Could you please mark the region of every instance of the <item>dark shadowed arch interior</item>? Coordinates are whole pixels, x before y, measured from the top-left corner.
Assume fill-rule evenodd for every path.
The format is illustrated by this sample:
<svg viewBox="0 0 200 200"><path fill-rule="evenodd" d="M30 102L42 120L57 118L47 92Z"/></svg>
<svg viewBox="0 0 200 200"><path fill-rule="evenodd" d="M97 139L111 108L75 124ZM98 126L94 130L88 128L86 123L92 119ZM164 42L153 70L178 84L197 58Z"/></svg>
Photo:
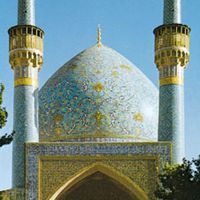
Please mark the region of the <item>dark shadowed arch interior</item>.
<svg viewBox="0 0 200 200"><path fill-rule="evenodd" d="M132 195L123 185L119 183L115 180L108 176L100 172L95 172L95 173L83 179L79 182L77 183L67 191L63 191L56 199L57 200L136 200L138 199Z"/></svg>

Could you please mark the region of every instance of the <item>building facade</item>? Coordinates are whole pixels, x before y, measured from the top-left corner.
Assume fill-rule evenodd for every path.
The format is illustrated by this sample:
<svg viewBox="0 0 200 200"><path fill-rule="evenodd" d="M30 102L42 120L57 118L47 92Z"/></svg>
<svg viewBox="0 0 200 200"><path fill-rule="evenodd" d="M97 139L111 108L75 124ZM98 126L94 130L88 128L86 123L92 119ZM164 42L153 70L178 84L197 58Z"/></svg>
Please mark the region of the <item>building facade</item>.
<svg viewBox="0 0 200 200"><path fill-rule="evenodd" d="M190 28L186 25L181 24L181 0L164 0L164 24L154 29L155 39L155 63L159 71L160 83L159 91L143 73L127 59L114 50L102 44L100 27L98 27L97 43L80 53L58 69L39 91L38 86L38 75L43 63L43 45L44 31L35 25L35 0L18 0L18 25L9 28L9 49L10 53L9 60L14 73L14 129L16 133L13 142L13 176L12 189L0 193L3 199L32 200L63 200L67 199L74 200L83 199L108 200L140 200L155 199L154 192L158 175L166 163L180 163L184 155L184 70L189 60L189 38Z"/></svg>

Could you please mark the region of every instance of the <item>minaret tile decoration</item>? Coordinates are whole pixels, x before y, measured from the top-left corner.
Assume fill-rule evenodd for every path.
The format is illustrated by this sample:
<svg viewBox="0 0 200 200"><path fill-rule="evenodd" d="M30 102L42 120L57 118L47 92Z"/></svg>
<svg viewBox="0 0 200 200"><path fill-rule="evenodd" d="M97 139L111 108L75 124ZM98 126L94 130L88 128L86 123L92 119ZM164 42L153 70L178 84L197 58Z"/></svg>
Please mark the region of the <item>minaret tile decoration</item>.
<svg viewBox="0 0 200 200"><path fill-rule="evenodd" d="M38 77L38 73L42 65L43 61L43 40L44 32L39 28L35 26L35 4L34 0L18 0L18 25L10 28L8 32L9 34L9 60L12 68L14 72L14 128L15 134L13 144L13 175L12 180L13 188L24 188L25 184L25 153L24 151L26 142L38 142Z"/></svg>
<svg viewBox="0 0 200 200"><path fill-rule="evenodd" d="M18 25L35 25L35 0L18 0L19 4L18 2Z"/></svg>
<svg viewBox="0 0 200 200"><path fill-rule="evenodd" d="M159 73L160 87L159 92L159 122L158 135L159 141L172 141L172 153L173 163L181 163L183 158L185 155L184 127L184 71L189 60L189 40L190 28L186 25L181 24L181 0L164 0L164 24L158 27L154 30L155 38L155 63L157 66Z"/></svg>
<svg viewBox="0 0 200 200"><path fill-rule="evenodd" d="M164 24L181 23L181 0L164 0L164 13L163 18L164 18L163 20Z"/></svg>

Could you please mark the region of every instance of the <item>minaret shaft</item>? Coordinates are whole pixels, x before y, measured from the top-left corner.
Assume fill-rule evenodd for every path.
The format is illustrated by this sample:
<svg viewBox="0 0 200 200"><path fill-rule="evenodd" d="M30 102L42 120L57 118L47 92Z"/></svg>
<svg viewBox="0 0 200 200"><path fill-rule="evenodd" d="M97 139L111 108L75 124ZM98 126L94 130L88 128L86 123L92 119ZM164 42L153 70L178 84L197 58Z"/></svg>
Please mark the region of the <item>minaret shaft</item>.
<svg viewBox="0 0 200 200"><path fill-rule="evenodd" d="M18 3L18 25L10 28L8 32L9 32L9 60L12 68L14 72L14 130L15 132L13 144L13 165L12 182L13 188L25 188L25 143L30 142L38 142L39 133L38 132L38 73L42 65L43 61L43 38L44 32L39 28L34 25L35 21L35 17L34 0L19 0Z"/></svg>
<svg viewBox="0 0 200 200"><path fill-rule="evenodd" d="M159 73L160 84L159 95L159 124L158 135L159 141L168 141L172 142L172 157L173 163L181 163L183 158L185 157L184 122L184 71L189 60L189 38L190 28L186 25L180 24L181 20L181 0L164 0L164 25L158 27L154 30L155 38L155 63L157 66Z"/></svg>
<svg viewBox="0 0 200 200"><path fill-rule="evenodd" d="M160 141L171 141L172 143L172 158L173 163L181 163L183 158L185 157L185 149L184 128L184 86L182 85L170 84L168 85L160 86L159 93L159 123L158 134L159 132L158 139Z"/></svg>
<svg viewBox="0 0 200 200"><path fill-rule="evenodd" d="M28 142L38 142L38 99L38 87L30 86L23 85L23 86L16 87L14 91L14 129L16 133L13 144L13 165L12 182L13 188L23 188L25 184L25 143Z"/></svg>
<svg viewBox="0 0 200 200"><path fill-rule="evenodd" d="M18 0L18 25L35 25L35 0Z"/></svg>
<svg viewBox="0 0 200 200"><path fill-rule="evenodd" d="M181 23L181 0L164 0L164 12L163 23L166 24Z"/></svg>

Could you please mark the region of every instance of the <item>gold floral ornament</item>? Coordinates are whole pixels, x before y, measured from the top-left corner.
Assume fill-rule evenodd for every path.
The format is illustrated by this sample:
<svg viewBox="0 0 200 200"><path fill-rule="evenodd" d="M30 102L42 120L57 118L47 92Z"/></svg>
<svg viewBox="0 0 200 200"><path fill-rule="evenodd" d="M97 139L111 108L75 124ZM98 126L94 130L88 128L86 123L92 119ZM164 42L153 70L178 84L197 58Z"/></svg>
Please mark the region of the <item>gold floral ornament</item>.
<svg viewBox="0 0 200 200"><path fill-rule="evenodd" d="M117 78L119 73L117 72L119 71L112 71L112 76L116 78Z"/></svg>
<svg viewBox="0 0 200 200"><path fill-rule="evenodd" d="M143 117L140 113L136 113L134 116L134 120L136 121L143 122Z"/></svg>
<svg viewBox="0 0 200 200"><path fill-rule="evenodd" d="M59 114L58 114L54 116L54 121L57 122L61 122L63 119L63 115Z"/></svg>
<svg viewBox="0 0 200 200"><path fill-rule="evenodd" d="M101 83L97 82L99 83L96 83L93 87L97 92L101 92L104 88L104 87Z"/></svg>
<svg viewBox="0 0 200 200"><path fill-rule="evenodd" d="M62 129L60 128L55 128L55 134L56 136L60 136L62 132Z"/></svg>
<svg viewBox="0 0 200 200"><path fill-rule="evenodd" d="M95 116L97 124L100 124L103 117L101 112L99 111L97 111Z"/></svg>
<svg viewBox="0 0 200 200"><path fill-rule="evenodd" d="M126 65L120 65L120 68L125 69L129 71L133 70L132 69L130 66Z"/></svg>

